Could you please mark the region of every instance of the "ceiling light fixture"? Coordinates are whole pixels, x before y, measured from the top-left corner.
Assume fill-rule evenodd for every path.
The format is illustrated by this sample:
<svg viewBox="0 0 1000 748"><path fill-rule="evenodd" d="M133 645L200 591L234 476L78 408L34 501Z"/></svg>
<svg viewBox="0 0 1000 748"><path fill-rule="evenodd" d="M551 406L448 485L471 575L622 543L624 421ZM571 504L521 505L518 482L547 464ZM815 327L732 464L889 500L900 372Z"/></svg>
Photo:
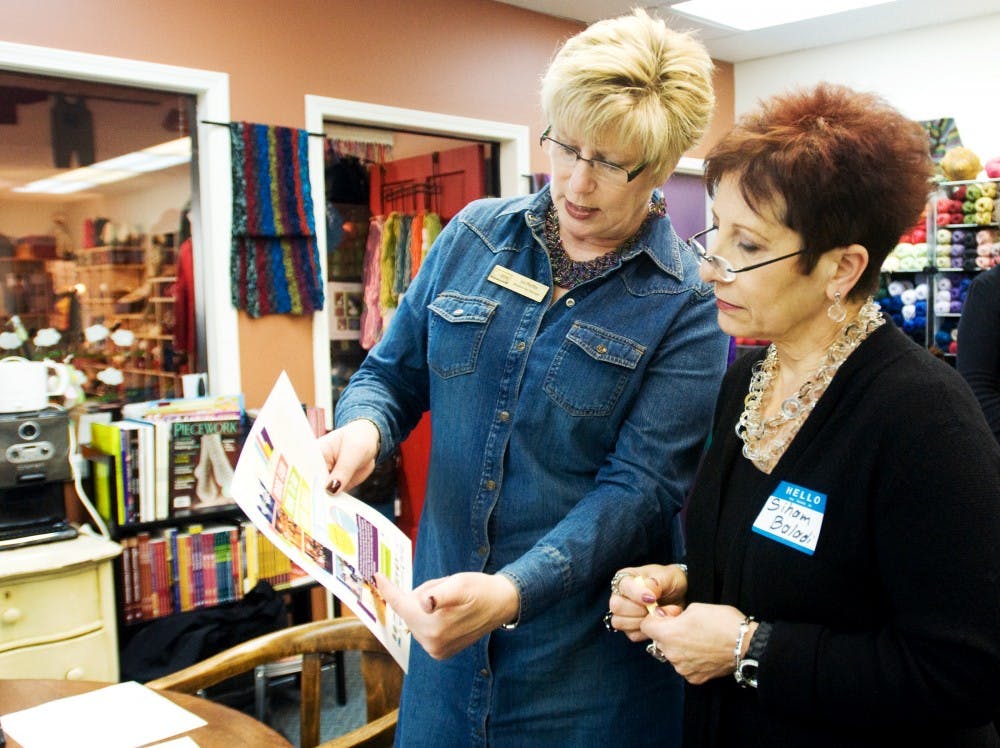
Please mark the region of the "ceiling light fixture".
<svg viewBox="0 0 1000 748"><path fill-rule="evenodd" d="M191 156L191 143L189 137L183 137L141 150L76 169L60 173L53 176L13 188L12 191L23 193L65 194L93 188L99 184L105 184L130 178L146 173L190 162Z"/></svg>
<svg viewBox="0 0 1000 748"><path fill-rule="evenodd" d="M687 0L669 6L670 11L718 25L749 31L772 27L862 8L889 3L896 0L813 0L807 3L791 3L786 0L757 0L750 2L743 0Z"/></svg>

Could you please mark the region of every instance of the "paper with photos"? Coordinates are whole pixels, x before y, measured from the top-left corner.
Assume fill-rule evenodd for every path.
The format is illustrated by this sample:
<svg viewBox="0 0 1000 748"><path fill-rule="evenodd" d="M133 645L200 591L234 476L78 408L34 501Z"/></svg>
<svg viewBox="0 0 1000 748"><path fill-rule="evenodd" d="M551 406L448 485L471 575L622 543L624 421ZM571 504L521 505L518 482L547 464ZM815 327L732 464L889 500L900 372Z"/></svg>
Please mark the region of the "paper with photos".
<svg viewBox="0 0 1000 748"><path fill-rule="evenodd" d="M233 497L256 527L286 555L349 607L370 628L404 670L408 667L410 635L402 620L388 607L369 581L378 570L405 591L412 588L412 552L410 539L384 514L343 492L333 496L325 490L328 473L324 459L287 374L282 372L255 420L246 439L236 467L232 485Z"/></svg>

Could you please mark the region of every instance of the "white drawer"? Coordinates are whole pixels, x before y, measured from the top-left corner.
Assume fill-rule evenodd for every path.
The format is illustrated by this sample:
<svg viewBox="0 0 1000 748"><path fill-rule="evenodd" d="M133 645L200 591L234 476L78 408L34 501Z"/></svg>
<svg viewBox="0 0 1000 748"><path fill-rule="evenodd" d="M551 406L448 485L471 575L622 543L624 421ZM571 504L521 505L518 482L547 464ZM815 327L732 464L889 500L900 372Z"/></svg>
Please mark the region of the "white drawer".
<svg viewBox="0 0 1000 748"><path fill-rule="evenodd" d="M98 630L103 626L98 569L96 564L59 573L23 578L14 583L0 583L0 653L25 646L31 646L82 635Z"/></svg>
<svg viewBox="0 0 1000 748"><path fill-rule="evenodd" d="M39 678L117 682L119 677L116 644L112 632L104 630L84 636L51 644L23 648L0 654L0 678Z"/></svg>

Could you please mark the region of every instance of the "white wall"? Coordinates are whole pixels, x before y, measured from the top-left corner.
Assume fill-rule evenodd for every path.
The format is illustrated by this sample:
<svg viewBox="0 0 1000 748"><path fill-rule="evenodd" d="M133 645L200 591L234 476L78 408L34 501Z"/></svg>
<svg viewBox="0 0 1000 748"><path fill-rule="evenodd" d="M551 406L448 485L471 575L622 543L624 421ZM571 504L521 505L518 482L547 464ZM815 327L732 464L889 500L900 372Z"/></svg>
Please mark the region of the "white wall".
<svg viewBox="0 0 1000 748"><path fill-rule="evenodd" d="M996 41L1000 36L1000 13L980 19L896 34L739 63L734 66L736 117L752 107L758 99L800 85L807 85L825 80L879 93L909 117L920 121L953 116L964 145L977 153L983 162L1000 155L1000 65L997 61Z"/></svg>

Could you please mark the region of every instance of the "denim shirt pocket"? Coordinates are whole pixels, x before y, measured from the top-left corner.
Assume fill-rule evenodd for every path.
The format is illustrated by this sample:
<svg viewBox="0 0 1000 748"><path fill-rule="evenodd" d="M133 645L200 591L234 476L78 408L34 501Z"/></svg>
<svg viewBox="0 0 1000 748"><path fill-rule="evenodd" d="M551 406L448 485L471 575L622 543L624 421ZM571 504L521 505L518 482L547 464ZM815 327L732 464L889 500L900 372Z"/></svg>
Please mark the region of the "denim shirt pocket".
<svg viewBox="0 0 1000 748"><path fill-rule="evenodd" d="M428 362L431 369L441 377L448 378L474 371L479 350L493 314L499 305L497 301L481 297L465 295L445 290L427 306L432 313L428 335Z"/></svg>
<svg viewBox="0 0 1000 748"><path fill-rule="evenodd" d="M590 324L574 322L552 361L544 382L544 390L551 399L570 414L576 416L607 416L613 409L645 352L645 347L627 338Z"/></svg>

